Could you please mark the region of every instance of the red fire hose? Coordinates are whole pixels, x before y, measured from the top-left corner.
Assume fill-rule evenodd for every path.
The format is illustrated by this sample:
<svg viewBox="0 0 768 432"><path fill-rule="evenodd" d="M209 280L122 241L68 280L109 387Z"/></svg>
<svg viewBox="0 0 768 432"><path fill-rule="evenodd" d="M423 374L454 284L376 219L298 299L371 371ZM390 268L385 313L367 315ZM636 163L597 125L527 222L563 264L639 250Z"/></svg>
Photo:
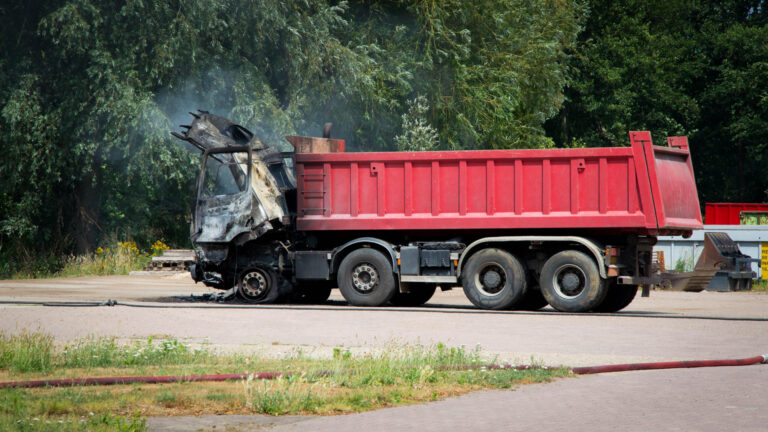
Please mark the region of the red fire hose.
<svg viewBox="0 0 768 432"><path fill-rule="evenodd" d="M149 376L115 377L83 378L42 380L4 382L0 382L0 388L29 388L50 386L51 387L65 387L83 385L111 385L137 383L145 383L149 384L162 383L189 382L216 381L239 380L246 379L252 374L254 379L274 379L284 374L278 372L264 372L251 374L247 373L204 375L170 376Z"/></svg>
<svg viewBox="0 0 768 432"><path fill-rule="evenodd" d="M84 385L111 385L137 383L145 383L149 384L160 383L220 381L247 379L251 374L254 379L274 379L286 374L277 372L250 373L204 375L111 377L62 379L0 382L0 388L13 388L60 387ZM740 359L702 360L626 364L579 367L570 370L577 375L627 371L686 368L741 366L768 363L768 354L753 357ZM508 369L521 370L542 369L549 370L560 369L555 367L524 365L492 365L465 365L449 367L445 369L460 370L483 368L490 370Z"/></svg>
<svg viewBox="0 0 768 432"><path fill-rule="evenodd" d="M571 369L574 374L591 374L613 372L645 370L662 369L691 368L731 366L743 366L764 363L768 363L768 354L753 357L740 359L708 360L679 361L667 362L644 363L624 364L584 367L578 367Z"/></svg>
<svg viewBox="0 0 768 432"><path fill-rule="evenodd" d="M622 364L580 367L570 369L571 372L578 375L628 371L663 369L691 368L733 366L743 366L764 363L768 363L768 354L753 357L740 359L679 361L663 362ZM492 364L488 365L466 365L450 366L437 369L446 370L468 370L482 368L489 370L557 370L562 368L547 366L529 365Z"/></svg>

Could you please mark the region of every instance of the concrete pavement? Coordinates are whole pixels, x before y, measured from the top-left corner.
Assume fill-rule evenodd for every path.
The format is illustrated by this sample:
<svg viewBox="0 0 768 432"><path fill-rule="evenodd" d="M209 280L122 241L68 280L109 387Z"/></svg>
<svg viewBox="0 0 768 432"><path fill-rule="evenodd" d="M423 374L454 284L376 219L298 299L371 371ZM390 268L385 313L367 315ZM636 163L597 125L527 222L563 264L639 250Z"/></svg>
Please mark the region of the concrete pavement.
<svg viewBox="0 0 768 432"><path fill-rule="evenodd" d="M472 308L459 290L439 294L423 308L356 308L343 305L337 293L327 305L315 306L278 305L247 308L222 307L190 309L201 304L180 301L179 296L209 291L182 275L170 277L112 277L0 282L0 300L63 300L102 301L110 298L148 306L174 306L170 308L97 307L87 308L0 305L0 331L15 332L25 329L46 331L61 342L88 335L113 336L126 339L163 334L193 343L208 342L221 349L254 350L278 357L297 349L316 356L331 355L333 347L343 346L357 352L406 343L481 346L487 356L502 361L529 363L532 358L545 364L574 366L632 362L748 357L768 352L768 295L757 293L684 293L654 292L650 298L639 298L623 312L609 315L562 314L549 310L534 312L483 311ZM390 430L449 431L472 430L703 430L768 430L766 387L768 380L768 365L744 367L618 373L561 380L554 383L526 386L513 391L479 392L439 402L336 417L282 417L252 416L149 420L154 430L219 430L226 426L234 430Z"/></svg>

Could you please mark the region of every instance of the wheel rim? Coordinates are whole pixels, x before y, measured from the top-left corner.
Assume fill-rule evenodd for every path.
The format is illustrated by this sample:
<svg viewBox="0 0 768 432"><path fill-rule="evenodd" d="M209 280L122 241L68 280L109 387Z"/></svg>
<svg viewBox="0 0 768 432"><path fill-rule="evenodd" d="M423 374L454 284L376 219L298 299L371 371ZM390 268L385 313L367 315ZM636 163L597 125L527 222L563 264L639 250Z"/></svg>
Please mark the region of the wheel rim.
<svg viewBox="0 0 768 432"><path fill-rule="evenodd" d="M379 282L379 276L375 267L368 263L361 263L354 268L352 272L352 284L355 290L363 294L367 294L371 293Z"/></svg>
<svg viewBox="0 0 768 432"><path fill-rule="evenodd" d="M246 273L242 278L242 294L249 299L256 300L265 297L269 289L269 284L267 276L261 271L257 270L253 270Z"/></svg>
<svg viewBox="0 0 768 432"><path fill-rule="evenodd" d="M494 262L487 262L482 265L475 274L474 279L475 285L480 293L486 296L492 297L500 294L506 285L507 280L507 276L502 266Z"/></svg>
<svg viewBox="0 0 768 432"><path fill-rule="evenodd" d="M569 299L577 297L583 293L586 287L586 276L583 270L578 266L570 264L566 264L558 268L555 272L553 278L553 285L557 294L561 297Z"/></svg>

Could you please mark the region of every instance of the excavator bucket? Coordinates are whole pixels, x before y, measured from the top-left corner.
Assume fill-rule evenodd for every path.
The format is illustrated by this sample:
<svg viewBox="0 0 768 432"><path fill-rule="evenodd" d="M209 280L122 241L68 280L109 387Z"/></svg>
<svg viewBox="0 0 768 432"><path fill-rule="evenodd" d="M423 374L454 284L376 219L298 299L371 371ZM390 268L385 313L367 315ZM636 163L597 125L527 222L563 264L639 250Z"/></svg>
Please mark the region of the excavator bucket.
<svg viewBox="0 0 768 432"><path fill-rule="evenodd" d="M707 232L705 235L704 248L692 272L678 273L665 273L660 276L669 282L669 289L676 291L701 292L705 289L712 291L728 291L750 289L754 274L749 267L749 263L756 261L741 252L737 243L732 240L728 234L721 232Z"/></svg>

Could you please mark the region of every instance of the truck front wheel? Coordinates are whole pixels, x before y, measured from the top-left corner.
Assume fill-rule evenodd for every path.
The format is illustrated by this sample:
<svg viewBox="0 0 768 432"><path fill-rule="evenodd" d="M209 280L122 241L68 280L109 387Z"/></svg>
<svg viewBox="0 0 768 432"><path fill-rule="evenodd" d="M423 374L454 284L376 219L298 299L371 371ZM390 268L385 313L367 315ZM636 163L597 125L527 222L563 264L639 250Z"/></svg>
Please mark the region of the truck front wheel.
<svg viewBox="0 0 768 432"><path fill-rule="evenodd" d="M279 296L279 292L276 274L271 270L255 267L242 272L238 280L238 293L243 300L250 303L258 304L275 302Z"/></svg>
<svg viewBox="0 0 768 432"><path fill-rule="evenodd" d="M381 306L387 303L394 295L396 291L392 266L388 259L379 251L368 248L362 248L352 252L344 258L339 268L337 279L340 291L349 304L357 306Z"/></svg>
<svg viewBox="0 0 768 432"><path fill-rule="evenodd" d="M542 293L549 304L558 311L565 312L584 312L592 310L602 302L605 297L607 290L605 285L601 279L595 262L588 256L580 251L568 250L557 253L548 259L542 268L540 276L540 282Z"/></svg>
<svg viewBox="0 0 768 432"><path fill-rule="evenodd" d="M523 298L526 292L526 280L524 268L514 256L504 250L493 248L489 248L479 251L470 257L462 272L462 285L466 296L475 306L485 309L499 310L512 308Z"/></svg>

